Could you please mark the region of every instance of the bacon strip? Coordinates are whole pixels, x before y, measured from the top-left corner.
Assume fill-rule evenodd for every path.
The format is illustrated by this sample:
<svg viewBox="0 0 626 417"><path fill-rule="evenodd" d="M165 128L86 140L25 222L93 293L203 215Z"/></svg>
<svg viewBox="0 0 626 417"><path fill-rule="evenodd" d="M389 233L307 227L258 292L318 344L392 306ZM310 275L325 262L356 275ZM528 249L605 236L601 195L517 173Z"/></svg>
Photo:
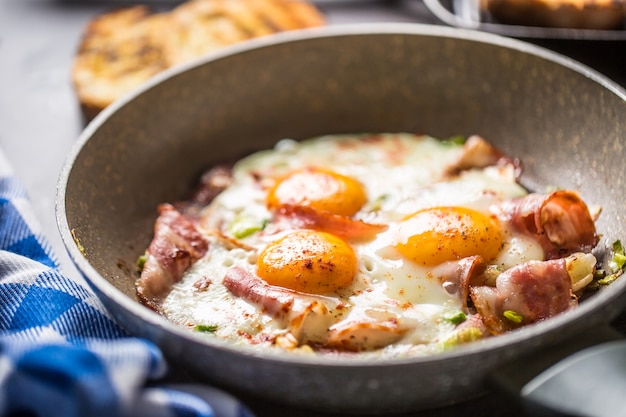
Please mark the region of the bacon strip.
<svg viewBox="0 0 626 417"><path fill-rule="evenodd" d="M500 274L496 280L496 287L482 286L477 286L470 289L471 298L478 312L482 317L485 324L493 334L498 334L525 325L543 320L561 313L575 307L578 303L572 295L571 279L568 273L565 258L545 261L530 261L512 268ZM504 316L507 311L515 313L519 323Z"/></svg>
<svg viewBox="0 0 626 417"><path fill-rule="evenodd" d="M476 168L483 168L489 166L512 164L515 168L515 173L518 177L521 173L521 165L519 160L512 159L504 154L483 138L477 135L473 135L468 138L463 147L463 152L457 161L447 167L446 172L449 175L456 175L465 170Z"/></svg>
<svg viewBox="0 0 626 417"><path fill-rule="evenodd" d="M432 275L440 280L444 289L450 294L458 297L464 307L466 306L469 294L470 281L483 273L486 267L484 260L481 256L476 255L458 260L445 263L437 267L432 271Z"/></svg>
<svg viewBox="0 0 626 417"><path fill-rule="evenodd" d="M349 217L318 210L307 206L287 205L281 205L277 211L277 216L279 221L286 221L290 223L292 227L303 229L311 229L328 232L348 240L367 240L371 239L377 234L383 231L388 227L387 225L366 223L362 221L352 219Z"/></svg>
<svg viewBox="0 0 626 417"><path fill-rule="evenodd" d="M233 267L228 270L223 281L224 286L234 295L245 299L251 302L259 305L269 314L275 317L285 315L291 308L294 303L295 298L295 294L288 290L268 284L260 278L246 270L240 267Z"/></svg>
<svg viewBox="0 0 626 417"><path fill-rule="evenodd" d="M498 215L502 220L510 222L517 230L532 237L536 238L546 253L547 259L554 259L569 255L575 252L588 252L596 246L598 242L594 221L586 205L576 192L565 190L560 190L547 195L533 194L501 203L497 208Z"/></svg>
<svg viewBox="0 0 626 417"><path fill-rule="evenodd" d="M226 274L223 281L224 286L234 295L261 306L265 312L276 318L286 320L287 328L299 344L316 343L322 344L326 342L329 327L341 317L347 310L345 304L340 300L327 297L298 293L284 288L271 285L267 283L259 277L241 267L232 267Z"/></svg>
<svg viewBox="0 0 626 417"><path fill-rule="evenodd" d="M195 227L191 220L181 214L171 204L164 204L159 207L159 216L154 227L154 237L148 248L148 256L140 277L137 281L136 285L138 296L150 307L157 309L164 297L169 293L173 284L179 281L186 270L208 251L208 241Z"/></svg>

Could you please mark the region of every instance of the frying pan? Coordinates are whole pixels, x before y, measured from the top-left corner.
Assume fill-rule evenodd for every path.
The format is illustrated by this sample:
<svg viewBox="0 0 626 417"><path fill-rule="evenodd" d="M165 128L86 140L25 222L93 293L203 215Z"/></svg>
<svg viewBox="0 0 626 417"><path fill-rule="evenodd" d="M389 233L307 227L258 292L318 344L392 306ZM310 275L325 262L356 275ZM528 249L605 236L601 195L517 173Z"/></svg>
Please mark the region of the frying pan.
<svg viewBox="0 0 626 417"><path fill-rule="evenodd" d="M594 329L603 328L626 307L626 279L620 279L594 293L575 310L511 333L470 344L437 356L377 360L357 358L300 357L255 352L217 340L204 338L176 326L137 302L134 286L136 260L150 242L158 204L186 198L203 170L215 163L271 146L280 138L300 139L328 133L408 131L446 137L478 133L524 163L523 186L541 192L549 185L578 190L587 202L603 206L597 229L603 234L595 255L607 262L611 241L626 237L624 220L626 187L621 174L626 154L626 94L621 88L589 69L569 59L519 41L461 29L409 24L357 24L293 32L242 43L164 73L104 111L86 127L63 167L58 186L57 215L60 231L69 254L111 313L130 333L156 342L173 364L210 383L270 401L317 410L344 413L389 413L421 410L465 400L484 393L491 375L503 366L575 339L578 344L592 344Z"/></svg>

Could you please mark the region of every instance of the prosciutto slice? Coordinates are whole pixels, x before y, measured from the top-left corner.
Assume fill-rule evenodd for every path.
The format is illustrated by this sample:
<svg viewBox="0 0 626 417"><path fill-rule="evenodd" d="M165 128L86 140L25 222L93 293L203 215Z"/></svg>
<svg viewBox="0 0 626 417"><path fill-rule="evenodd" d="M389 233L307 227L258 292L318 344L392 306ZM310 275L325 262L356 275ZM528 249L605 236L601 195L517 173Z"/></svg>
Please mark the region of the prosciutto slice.
<svg viewBox="0 0 626 417"><path fill-rule="evenodd" d="M349 217L315 209L307 206L287 205L283 205L278 208L276 215L278 222L288 222L292 228L307 229L311 229L328 232L348 240L368 240L374 238L376 234L381 232L387 229L387 225L366 223L360 220L356 220Z"/></svg>
<svg viewBox="0 0 626 417"><path fill-rule="evenodd" d="M481 256L476 255L458 260L445 263L435 268L432 272L432 276L437 277L440 281L444 289L449 294L457 296L464 307L466 307L469 294L469 289L472 279L480 276L485 271L486 267L484 260Z"/></svg>
<svg viewBox="0 0 626 417"><path fill-rule="evenodd" d="M470 287L470 295L475 307L482 318L484 323L493 334L498 334L525 325L549 318L575 307L578 303L572 293L572 286L565 259L557 259L545 261L530 261L512 268L500 274L497 278L495 287L485 286Z"/></svg>
<svg viewBox="0 0 626 417"><path fill-rule="evenodd" d="M334 298L294 292L284 288L271 285L252 273L240 267L232 267L226 274L223 280L223 284L234 296L242 298L261 307L265 312L274 317L286 321L287 328L299 344L314 343L325 343L329 327L345 313L347 309L344 303Z"/></svg>
<svg viewBox="0 0 626 417"><path fill-rule="evenodd" d="M196 228L193 222L187 217L183 215L170 204L162 204L159 208L159 216L154 227L154 237L149 246L147 253L147 258L140 277L136 284L138 296L148 305L157 310L163 298L169 293L173 284L179 281L186 270L207 252L209 246L208 241Z"/></svg>
<svg viewBox="0 0 626 417"><path fill-rule="evenodd" d="M261 306L268 314L274 317L287 314L294 304L295 294L288 290L268 284L260 278L240 267L233 267L225 274L223 282L224 286L234 295Z"/></svg>
<svg viewBox="0 0 626 417"><path fill-rule="evenodd" d="M598 242L594 221L586 205L579 195L573 191L561 190L547 195L537 194L529 194L523 197L501 203L495 210L501 219L510 223L519 231L536 239L545 251L547 259L554 259L570 255L575 252L588 252L595 247Z"/></svg>
<svg viewBox="0 0 626 417"><path fill-rule="evenodd" d="M482 168L490 166L512 165L515 169L515 175L518 176L521 174L521 165L519 161L512 159L504 154L483 138L477 135L474 135L469 137L463 146L463 151L458 159L452 164L447 167L446 172L449 175L457 175L463 171L476 168Z"/></svg>

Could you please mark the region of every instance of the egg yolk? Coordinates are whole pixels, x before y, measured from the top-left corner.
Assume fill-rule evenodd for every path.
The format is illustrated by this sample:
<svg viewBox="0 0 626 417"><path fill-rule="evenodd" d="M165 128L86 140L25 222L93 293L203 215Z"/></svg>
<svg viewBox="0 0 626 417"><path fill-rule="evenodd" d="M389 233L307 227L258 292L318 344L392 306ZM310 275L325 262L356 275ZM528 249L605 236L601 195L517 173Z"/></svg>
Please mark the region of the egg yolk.
<svg viewBox="0 0 626 417"><path fill-rule="evenodd" d="M491 260L496 257L501 249L503 241L502 233L494 216L489 216L474 210L458 207L437 207L418 211L408 216L401 222L399 229L399 239L396 247L403 255L419 264L430 266L475 255L480 255L486 260Z"/></svg>
<svg viewBox="0 0 626 417"><path fill-rule="evenodd" d="M359 181L332 171L318 168L307 168L294 171L279 179L269 191L267 198L268 207L275 208L285 204L290 205L310 206L315 209L327 211L338 215L351 216L358 212L367 200L365 189Z"/></svg>
<svg viewBox="0 0 626 417"><path fill-rule="evenodd" d="M329 233L306 230L300 230L289 234L281 239L271 243L261 253L257 262L257 274L269 284L307 293L322 294L329 293L345 287L351 283L355 275L357 267L356 255L350 245L341 239Z"/></svg>

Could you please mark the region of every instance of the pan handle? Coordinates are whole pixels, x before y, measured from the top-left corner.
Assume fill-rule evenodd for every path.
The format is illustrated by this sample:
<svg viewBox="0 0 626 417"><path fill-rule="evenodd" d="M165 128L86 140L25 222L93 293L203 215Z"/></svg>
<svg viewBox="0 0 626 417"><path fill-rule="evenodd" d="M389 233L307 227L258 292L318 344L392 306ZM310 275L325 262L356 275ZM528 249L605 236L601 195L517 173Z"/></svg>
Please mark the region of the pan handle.
<svg viewBox="0 0 626 417"><path fill-rule="evenodd" d="M587 331L583 337L579 336L566 341L552 348L518 360L495 370L491 376L491 383L508 394L515 396L528 416L543 416L547 417L564 416L607 417L626 416L626 341L621 334L607 324Z"/></svg>

